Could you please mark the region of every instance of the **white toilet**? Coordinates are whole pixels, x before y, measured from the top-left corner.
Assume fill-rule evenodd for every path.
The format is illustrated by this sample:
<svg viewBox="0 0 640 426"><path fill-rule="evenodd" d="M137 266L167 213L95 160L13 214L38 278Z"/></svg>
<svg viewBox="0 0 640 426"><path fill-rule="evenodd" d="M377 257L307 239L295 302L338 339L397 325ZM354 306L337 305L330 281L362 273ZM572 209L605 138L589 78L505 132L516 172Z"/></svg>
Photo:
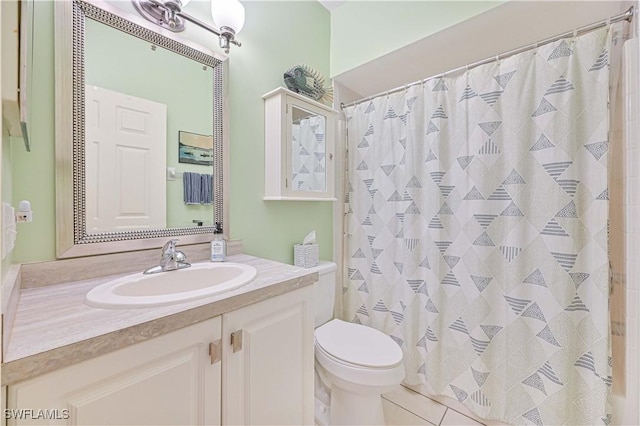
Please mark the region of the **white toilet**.
<svg viewBox="0 0 640 426"><path fill-rule="evenodd" d="M329 425L385 425L381 394L390 391L404 380L403 354L399 346L388 336L373 328L336 319L332 319L335 299L335 284L336 264L331 262L322 262L315 268L320 276L318 281L314 286L315 338L315 359L316 373L330 389L330 406Z"/></svg>

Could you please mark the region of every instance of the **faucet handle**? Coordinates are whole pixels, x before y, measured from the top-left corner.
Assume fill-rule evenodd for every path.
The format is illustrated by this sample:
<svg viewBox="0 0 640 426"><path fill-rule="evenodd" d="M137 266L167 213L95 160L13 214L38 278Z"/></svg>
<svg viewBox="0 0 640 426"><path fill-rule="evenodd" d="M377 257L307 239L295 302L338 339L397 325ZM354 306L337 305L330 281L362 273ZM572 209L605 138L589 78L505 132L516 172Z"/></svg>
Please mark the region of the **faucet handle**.
<svg viewBox="0 0 640 426"><path fill-rule="evenodd" d="M176 244L178 241L178 239L172 239L165 243L162 249L162 254L160 260L159 267L161 271L171 271L185 268L192 266L186 262L186 255L181 251L176 249Z"/></svg>
<svg viewBox="0 0 640 426"><path fill-rule="evenodd" d="M177 262L186 262L187 258L183 251L177 250L175 253L175 258Z"/></svg>
<svg viewBox="0 0 640 426"><path fill-rule="evenodd" d="M172 239L165 243L165 244L162 249L163 253L167 252L174 252L176 247L176 245L179 240L177 239Z"/></svg>

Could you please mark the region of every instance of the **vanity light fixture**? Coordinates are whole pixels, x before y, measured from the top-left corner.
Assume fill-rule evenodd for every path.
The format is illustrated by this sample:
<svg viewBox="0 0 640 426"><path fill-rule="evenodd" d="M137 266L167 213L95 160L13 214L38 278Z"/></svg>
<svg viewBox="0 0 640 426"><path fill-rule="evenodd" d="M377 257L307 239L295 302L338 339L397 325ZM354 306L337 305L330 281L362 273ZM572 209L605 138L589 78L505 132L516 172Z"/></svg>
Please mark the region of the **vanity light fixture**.
<svg viewBox="0 0 640 426"><path fill-rule="evenodd" d="M219 36L219 45L228 54L231 44L241 47L241 43L234 38L244 26L245 14L244 6L237 0L211 0L211 11L214 22L219 30L183 11L183 8L192 0L132 0L135 9L146 19L162 27L175 32L182 32L185 28L185 21L188 21Z"/></svg>

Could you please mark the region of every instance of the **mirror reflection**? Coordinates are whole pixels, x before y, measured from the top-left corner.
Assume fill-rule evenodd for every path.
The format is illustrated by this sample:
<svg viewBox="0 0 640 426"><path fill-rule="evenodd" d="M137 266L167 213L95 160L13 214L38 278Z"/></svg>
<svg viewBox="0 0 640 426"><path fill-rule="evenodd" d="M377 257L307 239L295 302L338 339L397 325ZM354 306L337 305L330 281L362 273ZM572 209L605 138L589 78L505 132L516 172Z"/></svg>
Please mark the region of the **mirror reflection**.
<svg viewBox="0 0 640 426"><path fill-rule="evenodd" d="M292 190L297 191L325 192L327 188L326 175L326 144L325 140L326 122L326 117L303 109L293 104L292 109L292 129L291 172Z"/></svg>
<svg viewBox="0 0 640 426"><path fill-rule="evenodd" d="M85 147L86 229L88 234L97 233L213 225L214 207L213 180L214 76L212 68L93 20L86 18L84 54L85 80Z"/></svg>

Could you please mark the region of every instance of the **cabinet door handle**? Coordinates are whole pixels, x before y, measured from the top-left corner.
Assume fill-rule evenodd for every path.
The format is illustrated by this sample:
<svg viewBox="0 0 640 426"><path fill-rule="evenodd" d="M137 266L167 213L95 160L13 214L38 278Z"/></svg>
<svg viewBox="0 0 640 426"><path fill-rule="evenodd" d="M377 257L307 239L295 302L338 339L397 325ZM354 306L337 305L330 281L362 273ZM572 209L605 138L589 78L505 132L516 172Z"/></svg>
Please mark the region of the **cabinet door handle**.
<svg viewBox="0 0 640 426"><path fill-rule="evenodd" d="M209 344L209 349L210 361L212 365L220 361L221 359L221 355L220 346L221 340L219 339Z"/></svg>
<svg viewBox="0 0 640 426"><path fill-rule="evenodd" d="M232 332L231 335L231 342L233 350L233 353L239 352L242 348L243 342L243 330L237 330L239 331Z"/></svg>

